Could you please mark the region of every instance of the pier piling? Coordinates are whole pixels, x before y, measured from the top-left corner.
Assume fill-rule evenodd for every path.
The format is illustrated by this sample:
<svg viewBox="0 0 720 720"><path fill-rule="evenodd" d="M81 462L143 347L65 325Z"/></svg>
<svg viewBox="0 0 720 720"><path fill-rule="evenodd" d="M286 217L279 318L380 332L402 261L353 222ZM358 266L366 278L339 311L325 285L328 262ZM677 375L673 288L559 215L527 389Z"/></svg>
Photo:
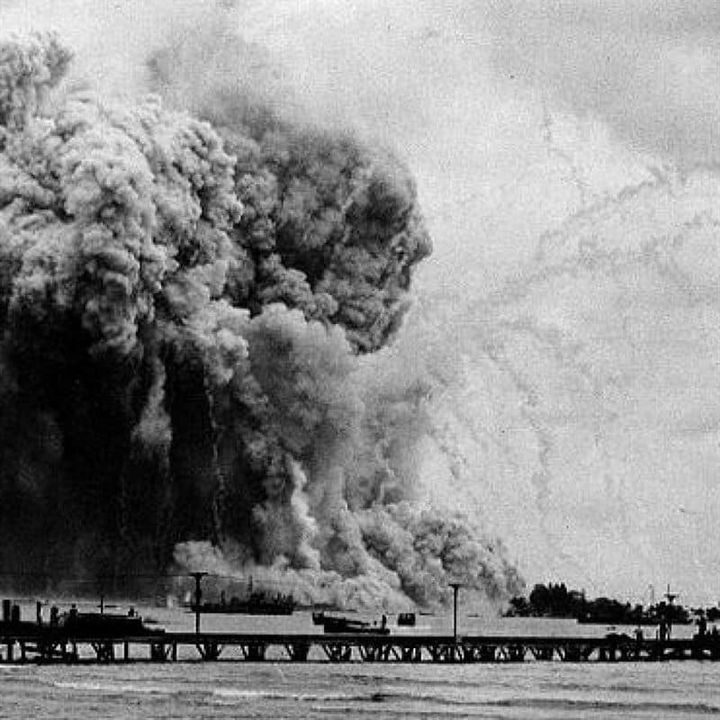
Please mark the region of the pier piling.
<svg viewBox="0 0 720 720"><path fill-rule="evenodd" d="M263 633L155 632L142 636L77 637L52 624L16 623L0 622L0 647L5 648L1 663L27 662L56 663L88 662L107 663L143 661L158 662L196 661L209 662L225 659L248 662L279 661L291 662L456 663L603 662L610 663L681 661L720 661L720 639L706 635L685 639L637 639L621 635L599 638L575 637L539 637L462 635L452 636L325 633L321 634Z"/></svg>

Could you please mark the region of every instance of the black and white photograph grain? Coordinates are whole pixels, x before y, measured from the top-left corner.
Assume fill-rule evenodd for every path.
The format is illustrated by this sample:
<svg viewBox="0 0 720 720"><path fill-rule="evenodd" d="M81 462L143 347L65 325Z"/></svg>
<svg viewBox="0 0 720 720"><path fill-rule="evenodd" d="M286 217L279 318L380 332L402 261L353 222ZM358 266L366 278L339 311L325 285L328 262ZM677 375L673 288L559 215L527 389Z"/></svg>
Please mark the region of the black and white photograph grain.
<svg viewBox="0 0 720 720"><path fill-rule="evenodd" d="M720 5L717 0L0 0L0 719L5 720L667 720L720 717Z"/></svg>

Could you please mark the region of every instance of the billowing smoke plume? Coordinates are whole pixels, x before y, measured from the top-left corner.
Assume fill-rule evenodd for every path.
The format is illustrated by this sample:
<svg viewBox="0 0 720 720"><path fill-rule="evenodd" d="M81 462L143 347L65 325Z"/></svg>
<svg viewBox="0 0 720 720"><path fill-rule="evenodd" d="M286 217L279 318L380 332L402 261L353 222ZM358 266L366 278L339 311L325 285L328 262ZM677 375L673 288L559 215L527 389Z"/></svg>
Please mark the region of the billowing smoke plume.
<svg viewBox="0 0 720 720"><path fill-rule="evenodd" d="M434 602L446 598L448 579L457 579L500 599L519 585L497 545L484 539L467 520L417 504L413 446L421 435L427 388L411 379L391 382L375 361L402 321L413 268L431 249L417 205L414 184L402 164L389 153L369 148L350 135L284 119L265 103L240 94L194 109L214 124L166 108L154 97L132 108L117 108L61 85L70 55L53 37L0 44L0 438L0 562L6 571L38 572L54 578L165 571L173 559L186 569L265 568L266 577L282 574L310 599L329 598L336 602ZM160 54L150 63L158 85L170 83Z"/></svg>

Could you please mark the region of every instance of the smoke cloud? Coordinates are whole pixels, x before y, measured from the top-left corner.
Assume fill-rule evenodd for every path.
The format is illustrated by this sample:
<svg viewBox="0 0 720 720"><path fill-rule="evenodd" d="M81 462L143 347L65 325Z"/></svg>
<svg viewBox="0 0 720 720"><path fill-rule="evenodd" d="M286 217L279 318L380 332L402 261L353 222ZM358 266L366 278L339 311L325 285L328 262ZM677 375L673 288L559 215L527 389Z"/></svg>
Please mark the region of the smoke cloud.
<svg viewBox="0 0 720 720"><path fill-rule="evenodd" d="M121 106L64 80L72 56L54 36L35 36L27 41L7 40L0 45L0 305L2 381L0 411L0 563L9 570L44 573L53 578L167 570L172 559L183 569L248 570L289 581L302 597L345 603L430 604L447 599L447 581L460 580L493 599L502 599L521 585L500 544L488 539L464 516L423 506L413 456L427 429L428 386L412 373L402 381L401 360L388 345L407 313L412 270L432 249L410 174L393 153L286 105L275 107L270 81L259 91L231 74L232 66L263 54L252 46L224 36L214 59L171 44L150 55L144 79L161 95ZM228 70L195 93L196 79L181 69L204 62Z"/></svg>

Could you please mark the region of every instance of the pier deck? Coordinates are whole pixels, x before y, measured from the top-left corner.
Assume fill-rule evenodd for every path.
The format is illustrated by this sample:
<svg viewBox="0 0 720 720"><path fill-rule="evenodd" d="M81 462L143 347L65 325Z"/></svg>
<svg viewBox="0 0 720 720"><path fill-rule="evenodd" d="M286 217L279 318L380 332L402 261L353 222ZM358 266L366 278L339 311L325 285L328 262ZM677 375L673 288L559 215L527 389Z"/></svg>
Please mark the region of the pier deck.
<svg viewBox="0 0 720 720"><path fill-rule="evenodd" d="M664 640L635 638L613 635L604 638L464 635L459 637L428 635L321 634L168 632L132 637L76 637L46 626L19 630L0 627L0 663L11 663L148 662L210 661L333 662L473 663L564 662L646 662L676 660L720 660L720 639L714 636Z"/></svg>

